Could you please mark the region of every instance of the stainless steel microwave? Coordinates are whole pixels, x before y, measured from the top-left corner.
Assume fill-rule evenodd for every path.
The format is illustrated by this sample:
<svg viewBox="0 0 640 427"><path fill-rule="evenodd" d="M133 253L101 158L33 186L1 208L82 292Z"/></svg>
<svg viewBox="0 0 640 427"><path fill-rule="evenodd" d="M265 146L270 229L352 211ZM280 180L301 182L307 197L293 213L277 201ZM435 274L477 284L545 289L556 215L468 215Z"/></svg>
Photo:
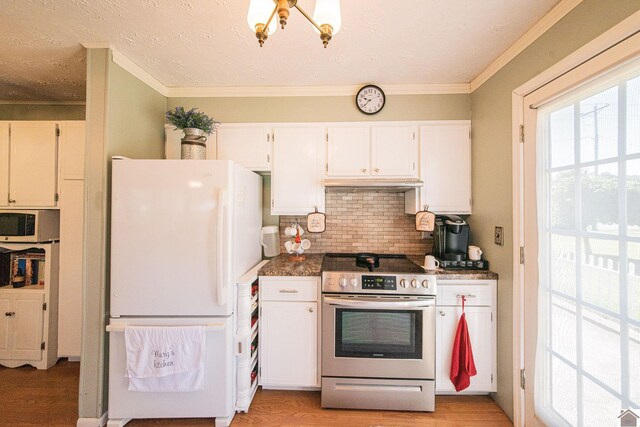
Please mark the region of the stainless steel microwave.
<svg viewBox="0 0 640 427"><path fill-rule="evenodd" d="M60 219L58 210L0 210L0 243L5 242L19 243L44 242L59 240Z"/></svg>

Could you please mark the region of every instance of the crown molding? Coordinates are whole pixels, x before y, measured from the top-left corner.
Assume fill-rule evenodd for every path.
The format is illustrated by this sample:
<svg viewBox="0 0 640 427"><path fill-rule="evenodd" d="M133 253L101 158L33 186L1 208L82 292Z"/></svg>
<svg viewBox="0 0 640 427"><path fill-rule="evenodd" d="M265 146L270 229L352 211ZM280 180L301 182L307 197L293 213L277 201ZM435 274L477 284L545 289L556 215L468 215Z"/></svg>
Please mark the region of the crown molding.
<svg viewBox="0 0 640 427"><path fill-rule="evenodd" d="M109 42L81 42L80 44L87 49L100 49L105 48L113 50L115 50L115 48L113 44Z"/></svg>
<svg viewBox="0 0 640 427"><path fill-rule="evenodd" d="M168 98L168 88L150 74L121 53L113 48L112 51L112 61L117 64L134 76L164 96Z"/></svg>
<svg viewBox="0 0 640 427"><path fill-rule="evenodd" d="M86 101L18 101L4 100L0 100L0 105L86 105Z"/></svg>
<svg viewBox="0 0 640 427"><path fill-rule="evenodd" d="M584 0L562 0L512 45L474 79L470 82L470 87L471 93L477 89L520 53L529 46L543 34Z"/></svg>
<svg viewBox="0 0 640 427"><path fill-rule="evenodd" d="M296 86L278 87L274 86L266 87L169 87L166 96L171 97L293 97L316 96L352 96L364 85L342 85L340 86ZM411 95L434 94L470 94L470 83L453 83L451 84L421 84L399 85L380 85L387 95Z"/></svg>

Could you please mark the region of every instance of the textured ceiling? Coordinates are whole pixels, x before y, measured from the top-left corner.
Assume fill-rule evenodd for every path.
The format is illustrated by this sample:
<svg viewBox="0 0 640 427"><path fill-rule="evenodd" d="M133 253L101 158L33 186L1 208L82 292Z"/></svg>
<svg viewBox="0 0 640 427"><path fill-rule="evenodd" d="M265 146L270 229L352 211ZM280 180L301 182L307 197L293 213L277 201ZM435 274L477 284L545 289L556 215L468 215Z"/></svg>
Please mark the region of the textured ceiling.
<svg viewBox="0 0 640 427"><path fill-rule="evenodd" d="M560 0L407 0L403 1L375 0L342 0L342 28L325 50L312 27L298 11L292 10L286 30L277 29L261 49L245 21L249 0L1 0L0 5L0 101L76 101L85 99L85 52L80 42L109 42L120 52L168 87L232 87L354 85L368 82L380 84L468 83L482 71L553 7ZM314 0L299 0L299 5L309 13L313 12Z"/></svg>

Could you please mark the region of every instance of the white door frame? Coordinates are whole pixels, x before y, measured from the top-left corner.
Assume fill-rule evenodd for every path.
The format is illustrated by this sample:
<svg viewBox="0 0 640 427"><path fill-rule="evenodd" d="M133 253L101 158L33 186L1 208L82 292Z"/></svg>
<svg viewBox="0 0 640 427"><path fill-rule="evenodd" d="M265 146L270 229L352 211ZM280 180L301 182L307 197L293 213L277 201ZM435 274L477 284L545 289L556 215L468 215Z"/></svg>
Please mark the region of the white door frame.
<svg viewBox="0 0 640 427"><path fill-rule="evenodd" d="M521 387L521 371L524 367L524 276L525 272L524 265L520 263L521 254L520 248L527 248L524 237L523 204L524 193L523 164L524 159L521 128L524 124L524 96L552 83L570 71L602 54L640 31L640 11L635 13L565 58L516 89L512 93L512 178L513 228L514 242L512 250L513 258L513 376L514 426L524 426L525 421L524 404L524 391ZM588 81L601 71L597 67L585 67L584 75L580 76L583 81ZM597 60L614 64L625 60L619 54L612 53L608 59L603 55ZM537 262L537 254L529 253L524 250L524 258L528 263ZM534 380L530 377L529 382Z"/></svg>

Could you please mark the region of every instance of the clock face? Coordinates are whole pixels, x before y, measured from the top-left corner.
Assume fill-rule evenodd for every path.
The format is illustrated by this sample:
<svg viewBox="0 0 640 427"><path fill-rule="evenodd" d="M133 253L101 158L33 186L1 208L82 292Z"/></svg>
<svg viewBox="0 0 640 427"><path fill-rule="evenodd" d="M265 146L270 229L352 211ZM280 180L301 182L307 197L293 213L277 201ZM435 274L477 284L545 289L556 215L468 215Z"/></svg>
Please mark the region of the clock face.
<svg viewBox="0 0 640 427"><path fill-rule="evenodd" d="M380 111L384 107L385 101L385 96L383 91L378 87L374 85L368 85L361 88L356 95L356 104L360 111L366 114L374 114Z"/></svg>

